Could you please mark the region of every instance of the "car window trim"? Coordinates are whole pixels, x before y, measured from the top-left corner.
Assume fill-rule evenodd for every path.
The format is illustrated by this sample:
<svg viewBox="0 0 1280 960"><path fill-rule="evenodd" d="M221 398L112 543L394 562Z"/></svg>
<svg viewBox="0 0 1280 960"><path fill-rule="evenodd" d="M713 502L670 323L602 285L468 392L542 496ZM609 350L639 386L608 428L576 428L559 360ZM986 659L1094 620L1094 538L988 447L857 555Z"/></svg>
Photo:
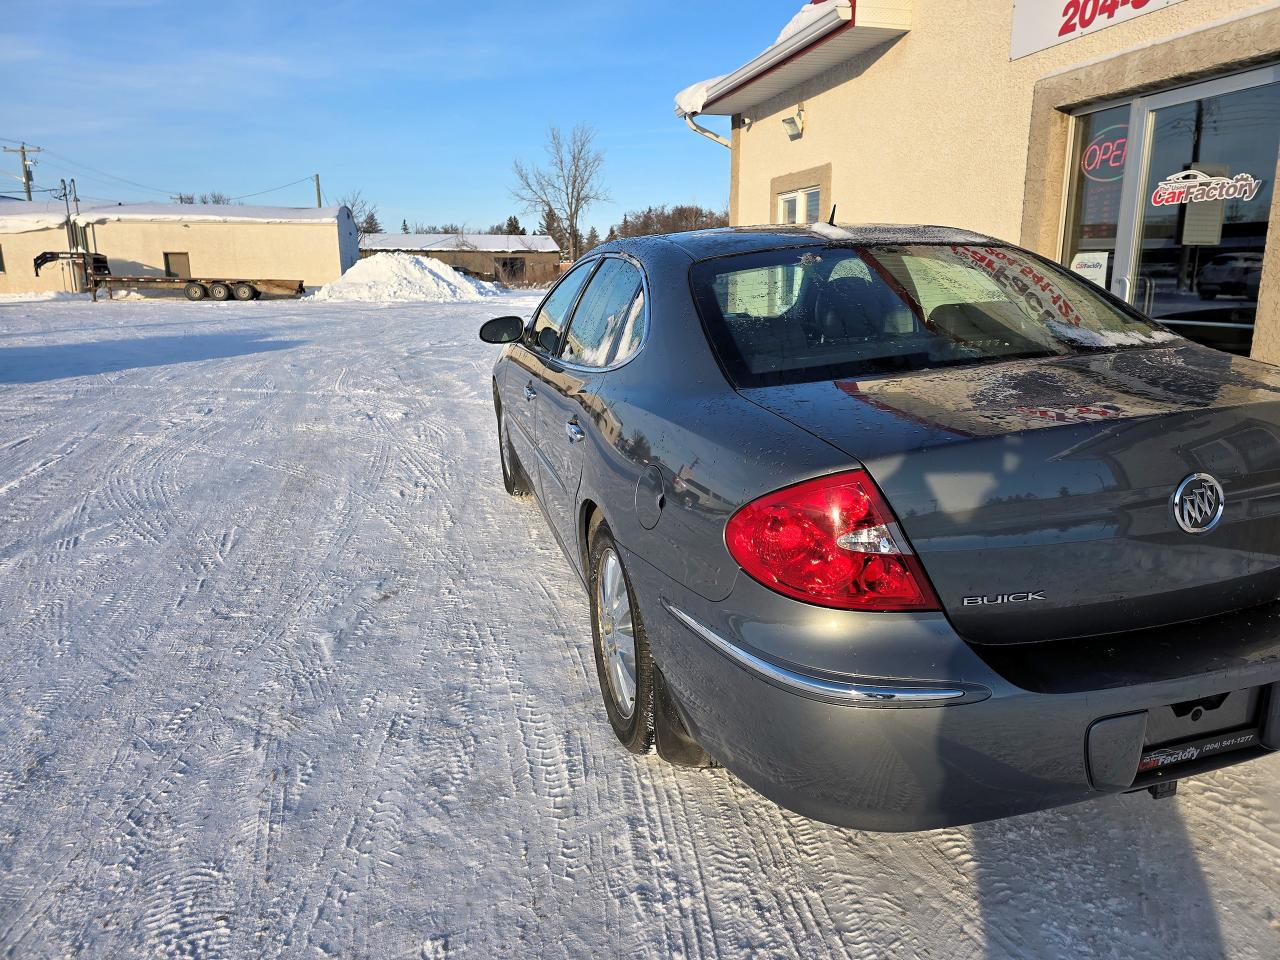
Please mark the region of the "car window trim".
<svg viewBox="0 0 1280 960"><path fill-rule="evenodd" d="M550 358L563 367L580 372L608 372L624 366L641 353L647 343L650 331L649 312L651 303L647 273L640 261L622 251L609 251L600 256L601 261L611 258L624 260L636 268L639 272L641 280L640 292L644 295L644 314L642 318L642 332L640 341L635 348L627 357L604 366L581 364L565 359L561 356L569 327L567 324L556 356ZM594 270L574 304L574 314L585 288L595 276ZM628 305L634 303L634 296Z"/></svg>

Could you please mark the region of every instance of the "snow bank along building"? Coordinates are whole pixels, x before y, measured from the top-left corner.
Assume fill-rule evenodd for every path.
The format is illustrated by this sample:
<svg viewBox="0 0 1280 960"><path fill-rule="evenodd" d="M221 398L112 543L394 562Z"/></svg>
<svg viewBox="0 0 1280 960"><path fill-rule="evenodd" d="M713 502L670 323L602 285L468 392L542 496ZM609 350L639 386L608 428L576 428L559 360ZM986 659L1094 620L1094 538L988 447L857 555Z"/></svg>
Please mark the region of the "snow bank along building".
<svg viewBox="0 0 1280 960"><path fill-rule="evenodd" d="M0 201L0 293L80 290L79 267L66 262L47 264L36 276L32 260L42 252L82 249L105 255L113 275L259 278L301 280L309 288L334 280L358 259L357 232L347 207L285 208L236 205L167 204L80 204L79 214L59 202Z"/></svg>
<svg viewBox="0 0 1280 960"><path fill-rule="evenodd" d="M730 147L730 217L734 224L804 222L828 218L834 204L842 222L924 222L970 228L1022 244L1077 270L1188 336L1280 364L1280 193L1275 190L1280 139L1280 3L1255 0L822 0L804 5L771 47L735 66L732 52L705 52L705 71L723 74L680 91L675 112L695 129ZM731 138L723 138L698 124L698 115L731 116ZM795 6L779 3L779 23L760 28L769 36Z"/></svg>
<svg viewBox="0 0 1280 960"><path fill-rule="evenodd" d="M384 252L398 252L431 257L479 278L513 283L524 282L541 283L556 278L561 253L553 237L542 235L428 234L380 233L366 235L360 239L360 256L365 257Z"/></svg>

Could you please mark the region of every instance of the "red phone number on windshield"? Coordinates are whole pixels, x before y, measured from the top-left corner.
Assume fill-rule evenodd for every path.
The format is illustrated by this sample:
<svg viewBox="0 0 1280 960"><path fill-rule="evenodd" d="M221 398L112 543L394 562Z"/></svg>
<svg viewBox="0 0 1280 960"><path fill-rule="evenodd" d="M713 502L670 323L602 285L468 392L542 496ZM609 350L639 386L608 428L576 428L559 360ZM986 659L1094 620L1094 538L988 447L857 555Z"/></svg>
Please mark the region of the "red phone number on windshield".
<svg viewBox="0 0 1280 960"><path fill-rule="evenodd" d="M1125 6L1136 12L1147 6L1150 0L1067 0L1062 12L1063 21L1058 33L1058 37L1069 37L1078 32L1089 29L1101 17L1112 20Z"/></svg>

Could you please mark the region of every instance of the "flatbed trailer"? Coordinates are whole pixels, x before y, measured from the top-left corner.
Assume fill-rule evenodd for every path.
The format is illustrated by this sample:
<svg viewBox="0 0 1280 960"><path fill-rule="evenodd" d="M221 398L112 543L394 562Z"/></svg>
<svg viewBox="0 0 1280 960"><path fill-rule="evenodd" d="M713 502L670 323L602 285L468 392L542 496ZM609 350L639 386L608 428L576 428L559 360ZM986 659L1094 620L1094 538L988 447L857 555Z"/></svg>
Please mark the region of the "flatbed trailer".
<svg viewBox="0 0 1280 960"><path fill-rule="evenodd" d="M245 301L257 299L260 294L299 297L304 293L303 281L299 280L256 278L188 278L153 276L89 275L87 282L95 296L99 289L105 290L110 298L114 290L181 289L188 300L197 301L208 299L216 301L236 300Z"/></svg>
<svg viewBox="0 0 1280 960"><path fill-rule="evenodd" d="M233 276L188 278L163 276L115 275L110 274L106 257L101 254L78 251L49 251L39 255L33 260L37 277L41 268L49 263L61 261L73 262L79 266L85 286L96 301L99 289L105 290L110 299L114 290L181 289L188 300L197 301L208 299L216 301L236 300L247 301L256 299L262 294L300 298L304 292L303 281L265 278L242 278Z"/></svg>

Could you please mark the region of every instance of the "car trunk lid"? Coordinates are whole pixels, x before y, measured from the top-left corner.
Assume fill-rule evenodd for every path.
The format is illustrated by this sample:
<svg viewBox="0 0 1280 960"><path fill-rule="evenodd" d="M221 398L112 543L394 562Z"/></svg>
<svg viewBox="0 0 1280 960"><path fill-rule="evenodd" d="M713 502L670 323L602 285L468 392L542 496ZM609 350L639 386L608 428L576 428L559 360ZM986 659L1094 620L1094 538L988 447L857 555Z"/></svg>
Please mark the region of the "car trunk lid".
<svg viewBox="0 0 1280 960"><path fill-rule="evenodd" d="M1280 370L1191 345L1167 348L1100 352L1050 360L1016 361L882 377L748 389L743 395L836 446L867 467L897 514L956 629L974 643L1012 643L1124 632L1202 618L1266 602L1280 595ZM1208 533L1186 533L1175 521L1171 501L1181 481L1196 473L1210 474L1226 494L1221 519Z"/></svg>

